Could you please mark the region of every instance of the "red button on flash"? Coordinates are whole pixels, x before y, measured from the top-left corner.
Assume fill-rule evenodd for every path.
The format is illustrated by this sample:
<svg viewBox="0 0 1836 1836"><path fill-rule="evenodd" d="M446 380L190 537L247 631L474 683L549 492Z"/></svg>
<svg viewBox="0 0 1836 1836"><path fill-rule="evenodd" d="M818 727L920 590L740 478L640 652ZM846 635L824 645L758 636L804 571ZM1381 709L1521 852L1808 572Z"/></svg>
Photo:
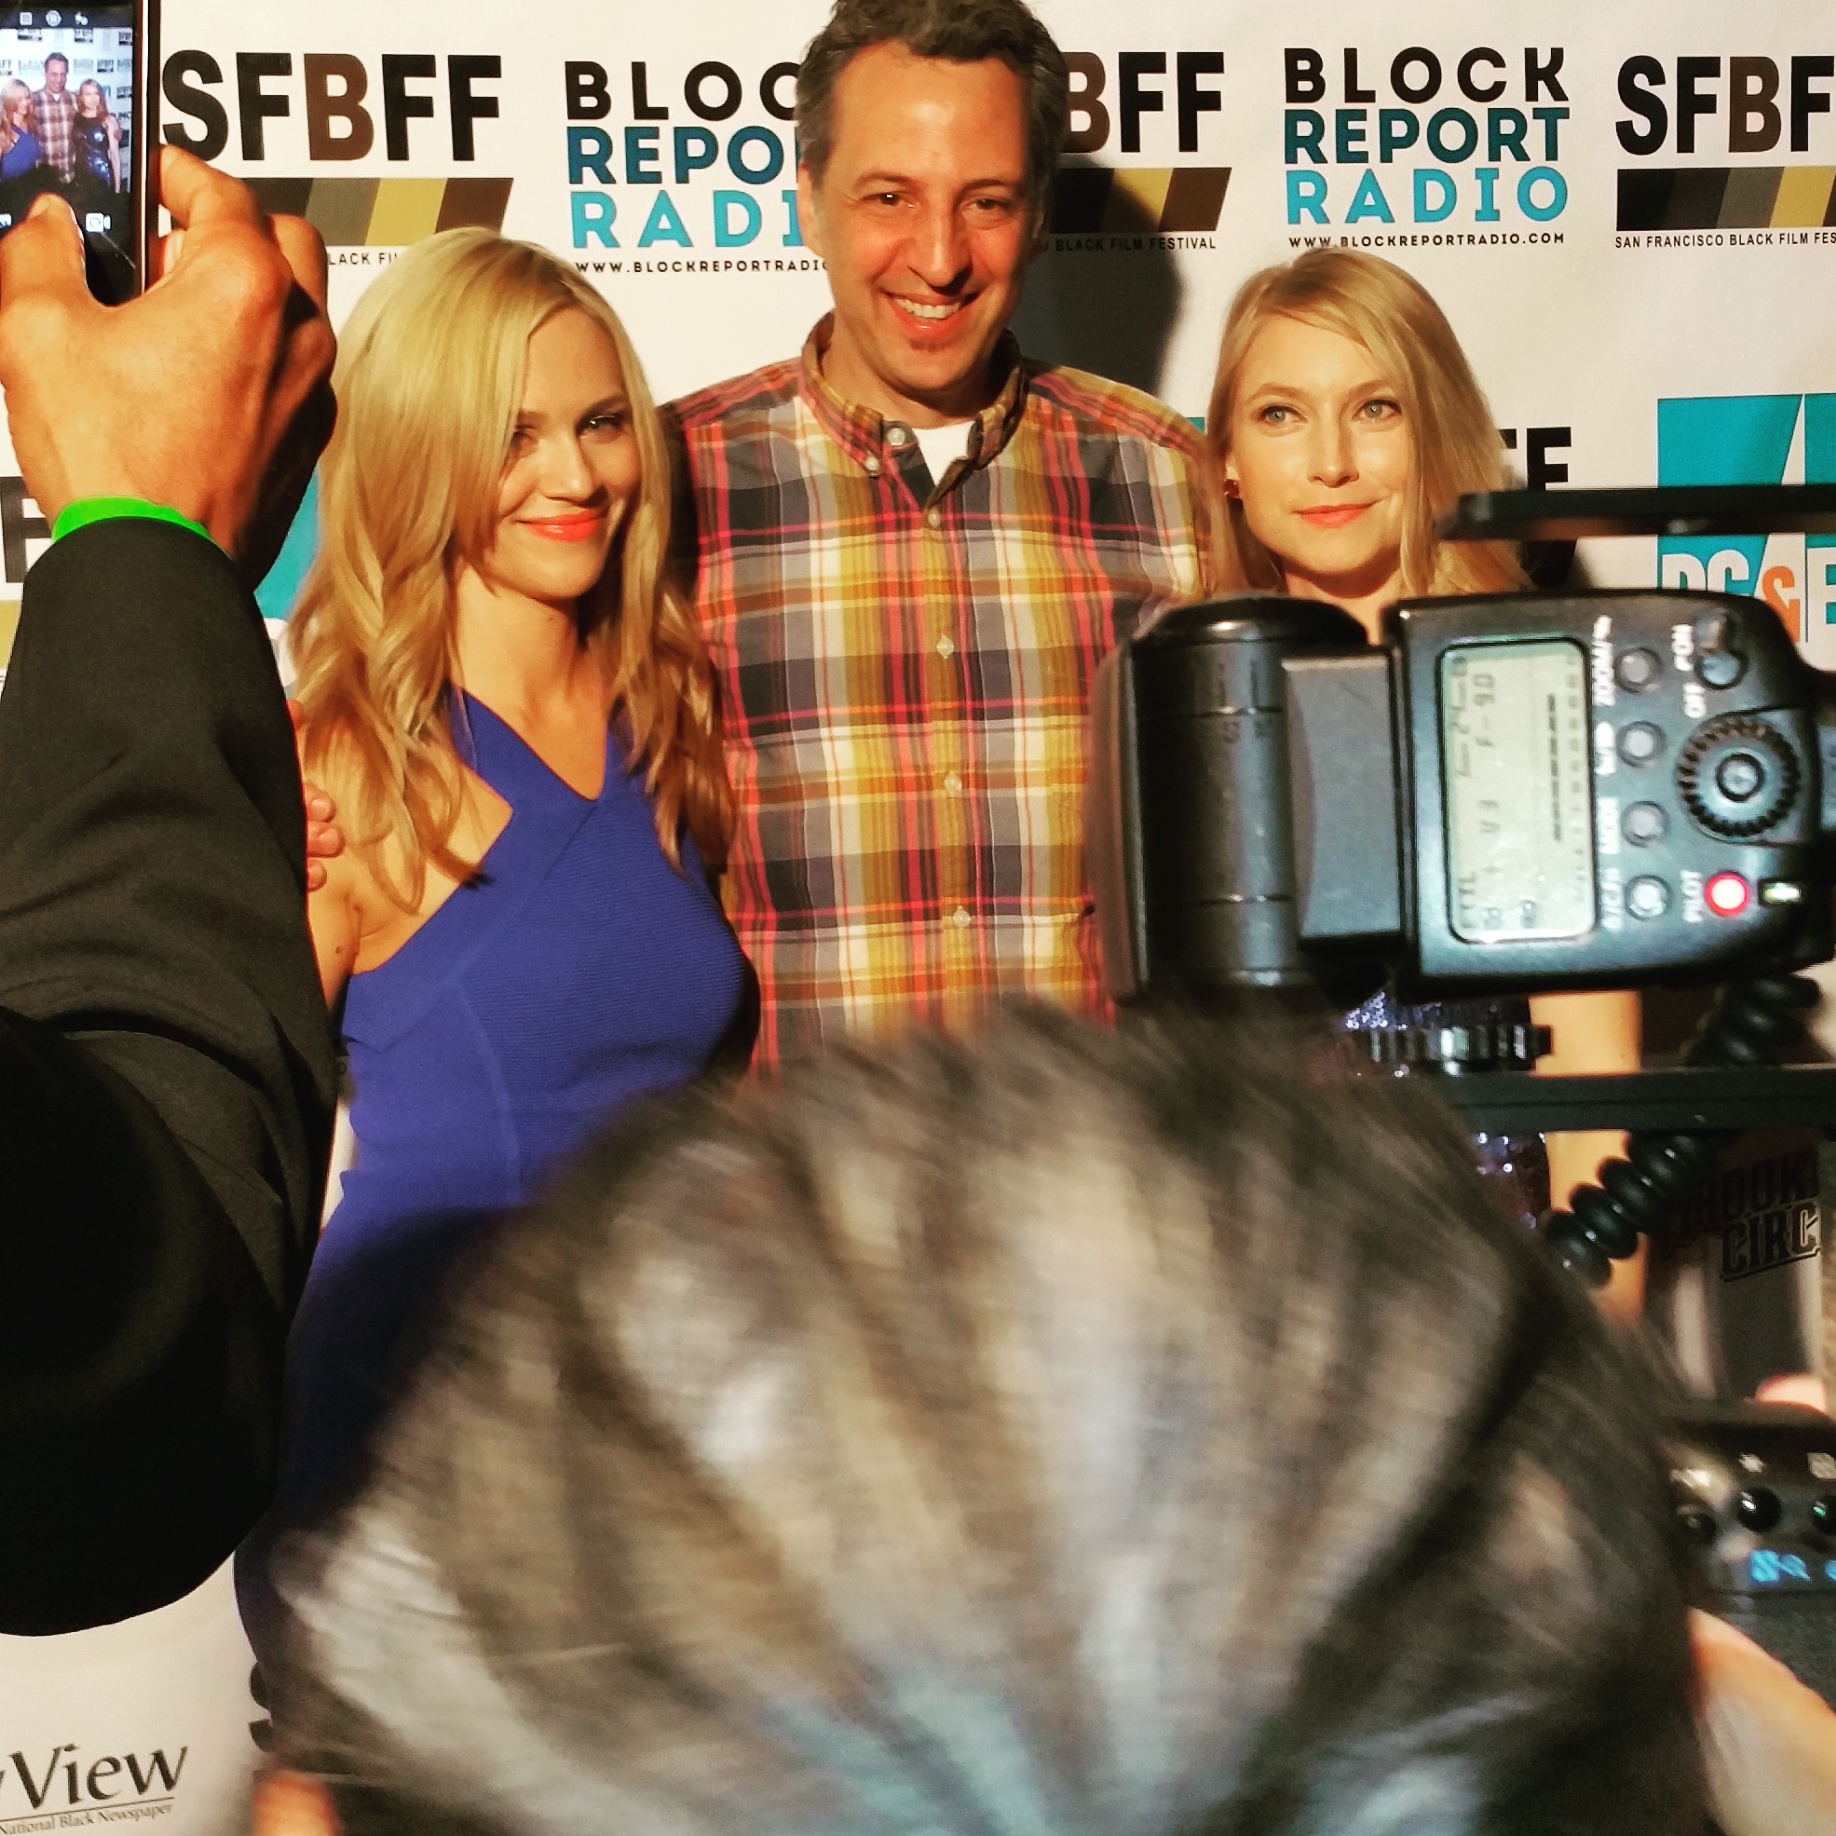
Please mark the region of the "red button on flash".
<svg viewBox="0 0 1836 1836"><path fill-rule="evenodd" d="M1724 872L1715 875L1707 882L1704 895L1708 907L1721 917L1734 917L1743 912L1751 901L1751 889L1745 879L1737 873Z"/></svg>

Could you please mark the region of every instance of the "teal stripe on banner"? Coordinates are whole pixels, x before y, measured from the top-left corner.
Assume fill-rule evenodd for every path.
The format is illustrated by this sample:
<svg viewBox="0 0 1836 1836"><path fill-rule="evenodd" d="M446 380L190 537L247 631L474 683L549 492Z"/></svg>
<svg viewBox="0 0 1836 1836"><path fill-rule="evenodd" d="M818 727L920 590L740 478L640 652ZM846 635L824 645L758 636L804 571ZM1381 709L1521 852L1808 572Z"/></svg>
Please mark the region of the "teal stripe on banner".
<svg viewBox="0 0 1836 1836"><path fill-rule="evenodd" d="M1836 483L1836 394L1807 394L1804 405L1805 483ZM1806 537L1805 575L1805 624L1836 625L1836 536L1812 534Z"/></svg>
<svg viewBox="0 0 1836 1836"><path fill-rule="evenodd" d="M1777 484L1782 481L1803 398L1795 395L1663 399L1658 402L1658 484L1663 485ZM1764 536L1661 538L1658 547L1660 584L1751 594L1758 593L1760 568L1766 545Z"/></svg>
<svg viewBox="0 0 1836 1836"><path fill-rule="evenodd" d="M1789 395L1663 399L1658 404L1658 484L1663 485L1777 484L1782 480L1802 397Z"/></svg>
<svg viewBox="0 0 1836 1836"><path fill-rule="evenodd" d="M1804 401L1805 459L1805 483L1836 483L1836 394L1809 394ZM1830 537L1821 537L1822 541L1836 540Z"/></svg>
<svg viewBox="0 0 1836 1836"><path fill-rule="evenodd" d="M263 618L283 621L291 615L306 574L317 554L319 543L318 482L315 474L308 487L305 497L273 566L256 589L255 597Z"/></svg>

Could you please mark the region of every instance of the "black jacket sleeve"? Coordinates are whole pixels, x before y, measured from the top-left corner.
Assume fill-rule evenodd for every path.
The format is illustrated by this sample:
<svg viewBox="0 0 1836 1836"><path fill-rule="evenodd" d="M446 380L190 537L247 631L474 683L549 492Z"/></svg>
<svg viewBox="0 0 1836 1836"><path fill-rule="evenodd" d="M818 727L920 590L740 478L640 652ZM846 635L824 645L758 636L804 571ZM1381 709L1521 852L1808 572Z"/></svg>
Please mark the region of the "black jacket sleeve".
<svg viewBox="0 0 1836 1836"><path fill-rule="evenodd" d="M333 1100L332 1040L305 926L303 809L292 737L263 625L225 558L199 537L170 525L128 519L94 525L59 542L31 571L0 711L0 1292L7 1317L0 1344L0 1632L46 1634L126 1617L178 1598L218 1566L265 1504L274 1473L282 1347L318 1220Z"/></svg>

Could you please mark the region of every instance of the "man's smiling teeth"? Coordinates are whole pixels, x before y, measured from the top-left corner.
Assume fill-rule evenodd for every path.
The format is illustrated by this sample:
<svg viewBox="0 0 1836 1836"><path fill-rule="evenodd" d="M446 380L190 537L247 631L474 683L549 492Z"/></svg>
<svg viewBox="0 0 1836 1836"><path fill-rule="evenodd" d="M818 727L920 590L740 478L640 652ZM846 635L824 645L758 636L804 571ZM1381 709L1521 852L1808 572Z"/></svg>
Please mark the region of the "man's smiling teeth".
<svg viewBox="0 0 1836 1836"><path fill-rule="evenodd" d="M935 303L918 301L899 296L892 296L896 305L911 316L927 321L942 321L963 309L964 301L948 301Z"/></svg>

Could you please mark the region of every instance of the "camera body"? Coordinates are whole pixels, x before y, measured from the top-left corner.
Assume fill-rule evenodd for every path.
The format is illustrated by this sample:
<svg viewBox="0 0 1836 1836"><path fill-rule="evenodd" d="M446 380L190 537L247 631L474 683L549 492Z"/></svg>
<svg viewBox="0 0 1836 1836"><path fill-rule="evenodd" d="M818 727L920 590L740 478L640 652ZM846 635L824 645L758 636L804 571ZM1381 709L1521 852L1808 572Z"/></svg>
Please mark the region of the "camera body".
<svg viewBox="0 0 1836 1836"><path fill-rule="evenodd" d="M1836 1127L1830 1076L1766 1069L1780 1030L1796 1031L1790 971L1832 955L1829 840L1836 834L1836 679L1807 666L1768 605L1730 594L1627 591L1420 599L1390 608L1378 644L1338 607L1255 593L1171 611L1118 647L1095 680L1086 850L1111 997L1200 1003L1246 989L1316 990L1348 1006L1386 979L1403 998L1738 980L1742 1001L1725 1007L1691 1068L1616 1078L1455 1077L1445 1086L1469 1121L1493 1131L1635 1126L1631 1156L1567 1225L1586 1236L1602 1273L1717 1155L1707 1132L1758 1126ZM1809 1409L1693 1404L1666 1425L1680 1533L1692 1549L1703 1603L1744 1629L1836 1703L1836 1422ZM1571 541L1588 537L1836 529L1836 486L1492 494L1463 500L1442 533L1449 539Z"/></svg>
<svg viewBox="0 0 1836 1836"><path fill-rule="evenodd" d="M1670 1423L1666 1439L1678 1523L1706 1589L1704 1604L1755 1639L1830 1701L1836 1704L1836 1422L1812 1409L1781 1405L1744 1404L1718 1407L1703 1404Z"/></svg>
<svg viewBox="0 0 1836 1836"><path fill-rule="evenodd" d="M1160 992L1190 998L1242 987L1331 983L1335 968L1381 965L1411 992L1547 990L1714 978L1735 966L1802 967L1832 954L1825 839L1836 827L1836 694L1763 603L1724 594L1632 591L1415 600L1390 609L1378 646L1337 607L1253 594L1175 610L1119 647L1095 684L1089 851L1110 994L1121 1002Z"/></svg>

